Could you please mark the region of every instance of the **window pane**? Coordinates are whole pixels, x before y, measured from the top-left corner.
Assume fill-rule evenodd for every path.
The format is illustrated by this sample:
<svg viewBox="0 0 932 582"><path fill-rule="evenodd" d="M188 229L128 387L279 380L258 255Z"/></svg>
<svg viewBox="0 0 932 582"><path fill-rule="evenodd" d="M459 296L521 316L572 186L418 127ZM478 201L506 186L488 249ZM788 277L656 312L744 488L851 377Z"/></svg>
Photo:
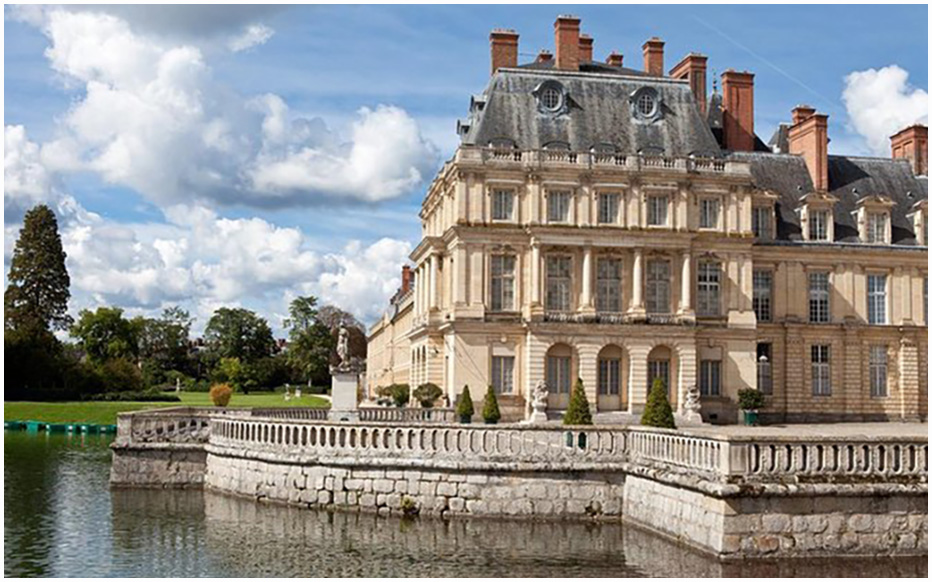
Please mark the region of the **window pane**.
<svg viewBox="0 0 932 582"><path fill-rule="evenodd" d="M617 222L619 202L619 194L609 193L599 195L598 220L599 223L608 224L613 224Z"/></svg>
<svg viewBox="0 0 932 582"><path fill-rule="evenodd" d="M829 276L828 272L815 272L809 274L809 321L813 323L827 323L830 319L830 310L829 299L830 295Z"/></svg>
<svg viewBox="0 0 932 582"><path fill-rule="evenodd" d="M492 358L492 382L493 390L498 394L509 394L513 392L514 380L513 381L514 361L514 357L508 356L497 356Z"/></svg>
<svg viewBox="0 0 932 582"><path fill-rule="evenodd" d="M618 395L620 387L620 360L616 358L599 359L599 394L604 395Z"/></svg>
<svg viewBox="0 0 932 582"><path fill-rule="evenodd" d="M826 396L831 395L830 345L813 345L811 348L811 354L812 394L818 396Z"/></svg>
<svg viewBox="0 0 932 582"><path fill-rule="evenodd" d="M718 199L705 198L700 200L700 214L699 227L702 228L712 229L718 227L720 203Z"/></svg>
<svg viewBox="0 0 932 582"><path fill-rule="evenodd" d="M868 275L868 321L870 324L881 325L886 324L886 275Z"/></svg>
<svg viewBox="0 0 932 582"><path fill-rule="evenodd" d="M884 345L874 345L870 347L869 365L870 387L870 393L871 397L884 397L888 396L887 376L887 347Z"/></svg>
<svg viewBox="0 0 932 582"><path fill-rule="evenodd" d="M886 213L869 213L867 223L867 241L865 242L872 243L881 244L886 242Z"/></svg>
<svg viewBox="0 0 932 582"><path fill-rule="evenodd" d="M668 196L648 196L648 224L654 226L663 226L667 224Z"/></svg>
<svg viewBox="0 0 932 582"><path fill-rule="evenodd" d="M571 307L571 289L572 285L571 270L571 258L564 256L552 256L547 258L546 269L546 303L547 309L555 311L569 311Z"/></svg>
<svg viewBox="0 0 932 582"><path fill-rule="evenodd" d="M718 316L720 313L719 301L720 291L720 274L721 270L718 262L699 262L697 274L697 315L702 316Z"/></svg>
<svg viewBox="0 0 932 582"><path fill-rule="evenodd" d="M815 241L825 241L828 237L828 227L829 213L825 210L809 211L809 239Z"/></svg>
<svg viewBox="0 0 932 582"><path fill-rule="evenodd" d="M647 263L646 298L646 306L649 313L665 314L670 312L670 266L668 261L662 260L652 260Z"/></svg>
<svg viewBox="0 0 932 582"><path fill-rule="evenodd" d="M699 380L700 394L704 396L719 396L721 392L721 362L717 360L704 360L700 362L700 375Z"/></svg>
<svg viewBox="0 0 932 582"><path fill-rule="evenodd" d="M511 220L512 218L514 197L512 192L507 190L497 190L493 192L492 215L492 220Z"/></svg>
<svg viewBox="0 0 932 582"><path fill-rule="evenodd" d="M568 222L569 218L570 193L565 191L548 192L548 222Z"/></svg>
<svg viewBox="0 0 932 582"><path fill-rule="evenodd" d="M752 214L752 228L755 237L762 240L771 240L773 237L772 222L773 211L770 206L754 206Z"/></svg>
<svg viewBox="0 0 932 582"><path fill-rule="evenodd" d="M757 372L758 390L764 394L772 394L773 389L772 376L772 363L771 358L772 348L770 343L759 343L757 346Z"/></svg>
<svg viewBox="0 0 932 582"><path fill-rule="evenodd" d="M753 297L752 301L755 314L758 321L764 322L772 320L772 272L768 270L754 270L753 275Z"/></svg>
<svg viewBox="0 0 932 582"><path fill-rule="evenodd" d="M621 304L622 274L622 263L620 259L603 258L598 260L597 267L596 310L602 312L622 312Z"/></svg>
<svg viewBox="0 0 932 582"><path fill-rule="evenodd" d="M653 383L655 378L661 378L663 381L666 388L667 395L669 399L670 393L669 360L648 360L648 390L652 389Z"/></svg>
<svg viewBox="0 0 932 582"><path fill-rule="evenodd" d="M490 283L491 309L494 311L508 311L514 309L514 275L516 260L515 256L501 255L493 255L491 258L491 274Z"/></svg>

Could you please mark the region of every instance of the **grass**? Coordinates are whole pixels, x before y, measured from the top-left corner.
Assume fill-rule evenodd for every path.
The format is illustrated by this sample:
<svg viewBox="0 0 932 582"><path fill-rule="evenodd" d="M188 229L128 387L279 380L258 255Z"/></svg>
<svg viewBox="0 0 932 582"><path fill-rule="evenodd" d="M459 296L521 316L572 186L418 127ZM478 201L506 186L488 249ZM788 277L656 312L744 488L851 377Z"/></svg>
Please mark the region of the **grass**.
<svg viewBox="0 0 932 582"><path fill-rule="evenodd" d="M87 402L83 401L63 402L4 402L4 420L32 420L54 423L72 423L115 424L118 413L158 407L183 406L213 406L207 392L180 392L181 402ZM285 401L282 393L264 392L255 392L248 394L234 394L229 407L328 407L329 403L325 399L311 395L304 395L299 399Z"/></svg>

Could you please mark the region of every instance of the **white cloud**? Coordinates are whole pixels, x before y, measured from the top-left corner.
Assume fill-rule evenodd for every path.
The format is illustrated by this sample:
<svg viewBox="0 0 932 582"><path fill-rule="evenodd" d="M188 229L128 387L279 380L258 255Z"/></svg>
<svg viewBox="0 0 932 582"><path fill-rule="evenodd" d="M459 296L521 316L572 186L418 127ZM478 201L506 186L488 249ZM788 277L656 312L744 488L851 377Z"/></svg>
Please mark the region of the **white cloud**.
<svg viewBox="0 0 932 582"><path fill-rule="evenodd" d="M908 125L919 122L928 123L928 112L929 104L927 91L909 85L908 81L909 73L895 64L886 67L853 72L846 76L844 89L842 95L853 130L863 137L871 151L876 155L889 156L890 152L889 137Z"/></svg>
<svg viewBox="0 0 932 582"><path fill-rule="evenodd" d="M261 24L250 24L240 34L230 39L227 45L230 50L234 52L239 52L264 44L273 36L274 32L271 28Z"/></svg>

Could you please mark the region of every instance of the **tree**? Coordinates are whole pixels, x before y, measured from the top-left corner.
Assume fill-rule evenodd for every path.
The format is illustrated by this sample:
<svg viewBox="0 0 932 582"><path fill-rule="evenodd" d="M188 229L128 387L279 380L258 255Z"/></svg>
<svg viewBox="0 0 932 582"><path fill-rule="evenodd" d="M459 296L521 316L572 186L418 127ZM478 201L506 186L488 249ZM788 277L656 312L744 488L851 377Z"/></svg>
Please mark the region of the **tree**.
<svg viewBox="0 0 932 582"><path fill-rule="evenodd" d="M152 385L167 382L168 372L186 370L188 366L188 347L190 328L192 320L187 312L178 307L165 308L160 318L140 318L137 325L139 329L138 346L139 356L142 362L144 375L148 384Z"/></svg>
<svg viewBox="0 0 932 582"><path fill-rule="evenodd" d="M332 353L335 348L336 341L327 326L320 321L316 305L317 299L312 296L295 298L291 303L289 311L290 318L285 321L285 327L289 329L288 360L310 385L314 379L320 381L327 377Z"/></svg>
<svg viewBox="0 0 932 582"><path fill-rule="evenodd" d="M484 399L482 414L483 419L486 424L495 424L500 420L501 416L494 388L490 384Z"/></svg>
<svg viewBox="0 0 932 582"><path fill-rule="evenodd" d="M662 378L659 377L654 379L641 420L642 425L655 427L675 429L675 422L671 406L667 396L666 386Z"/></svg>
<svg viewBox="0 0 932 582"><path fill-rule="evenodd" d="M465 385L456 407L456 414L461 423L470 423L474 412L474 406L471 397L468 385Z"/></svg>
<svg viewBox="0 0 932 582"><path fill-rule="evenodd" d="M241 362L246 363L271 355L274 347L274 342L271 330L265 320L252 311L242 308L219 308L212 315L205 329L205 337L213 359L228 358L238 358Z"/></svg>
<svg viewBox="0 0 932 582"><path fill-rule="evenodd" d="M351 314L333 305L325 305L320 307L318 314L318 320L330 330L335 345L341 325L348 329L349 339L348 344L350 357L354 358L365 359L367 352L367 341L365 327ZM334 362L336 358L335 351L331 357Z"/></svg>
<svg viewBox="0 0 932 582"><path fill-rule="evenodd" d="M67 306L70 295L70 280L65 264L66 255L62 247L56 216L47 205L38 205L27 212L13 251L8 279L8 285L4 295L5 328L23 331L64 330L70 326L72 319L67 313Z"/></svg>
<svg viewBox="0 0 932 582"><path fill-rule="evenodd" d="M94 364L101 364L109 360L120 358L135 361L138 355L138 340L141 322L139 319L131 321L124 318L122 309L115 307L100 307L96 311L82 310L79 315L79 319L71 329L71 335L78 340L80 348L83 349L89 361Z"/></svg>
<svg viewBox="0 0 932 582"><path fill-rule="evenodd" d="M578 378L571 395L569 405L563 419L563 425L592 425L593 423L588 401L585 392L583 382L580 378Z"/></svg>

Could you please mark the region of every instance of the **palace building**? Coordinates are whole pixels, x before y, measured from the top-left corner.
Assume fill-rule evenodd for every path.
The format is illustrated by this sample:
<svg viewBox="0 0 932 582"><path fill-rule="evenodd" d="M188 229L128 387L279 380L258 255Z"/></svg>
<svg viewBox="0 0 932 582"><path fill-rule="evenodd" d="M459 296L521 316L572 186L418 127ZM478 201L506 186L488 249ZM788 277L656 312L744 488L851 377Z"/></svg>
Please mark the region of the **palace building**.
<svg viewBox="0 0 932 582"><path fill-rule="evenodd" d="M664 378L675 411L692 385L700 389L703 417L712 422L737 422L737 390L754 386L767 396L761 416L776 421L925 419L927 407L927 126L913 125L891 137L891 159L829 154L829 116L800 104L766 143L754 133L754 73L727 69L721 76L721 90L707 88L708 57L691 52L668 71L661 39L653 38L643 44L643 68L629 68L618 52L596 62L591 37L580 33L580 19L561 15L555 22L555 52L541 51L533 62L518 64L518 33L495 29L491 34L491 76L485 91L471 97L468 117L458 123L461 144L430 185L420 211L423 233L386 315L369 330L368 390L394 383L436 383L453 401L467 384L477 400L491 384L505 409L521 417L529 393L540 380L547 381L550 410L566 408L575 378L582 379L593 410L641 413L653 378Z"/></svg>

